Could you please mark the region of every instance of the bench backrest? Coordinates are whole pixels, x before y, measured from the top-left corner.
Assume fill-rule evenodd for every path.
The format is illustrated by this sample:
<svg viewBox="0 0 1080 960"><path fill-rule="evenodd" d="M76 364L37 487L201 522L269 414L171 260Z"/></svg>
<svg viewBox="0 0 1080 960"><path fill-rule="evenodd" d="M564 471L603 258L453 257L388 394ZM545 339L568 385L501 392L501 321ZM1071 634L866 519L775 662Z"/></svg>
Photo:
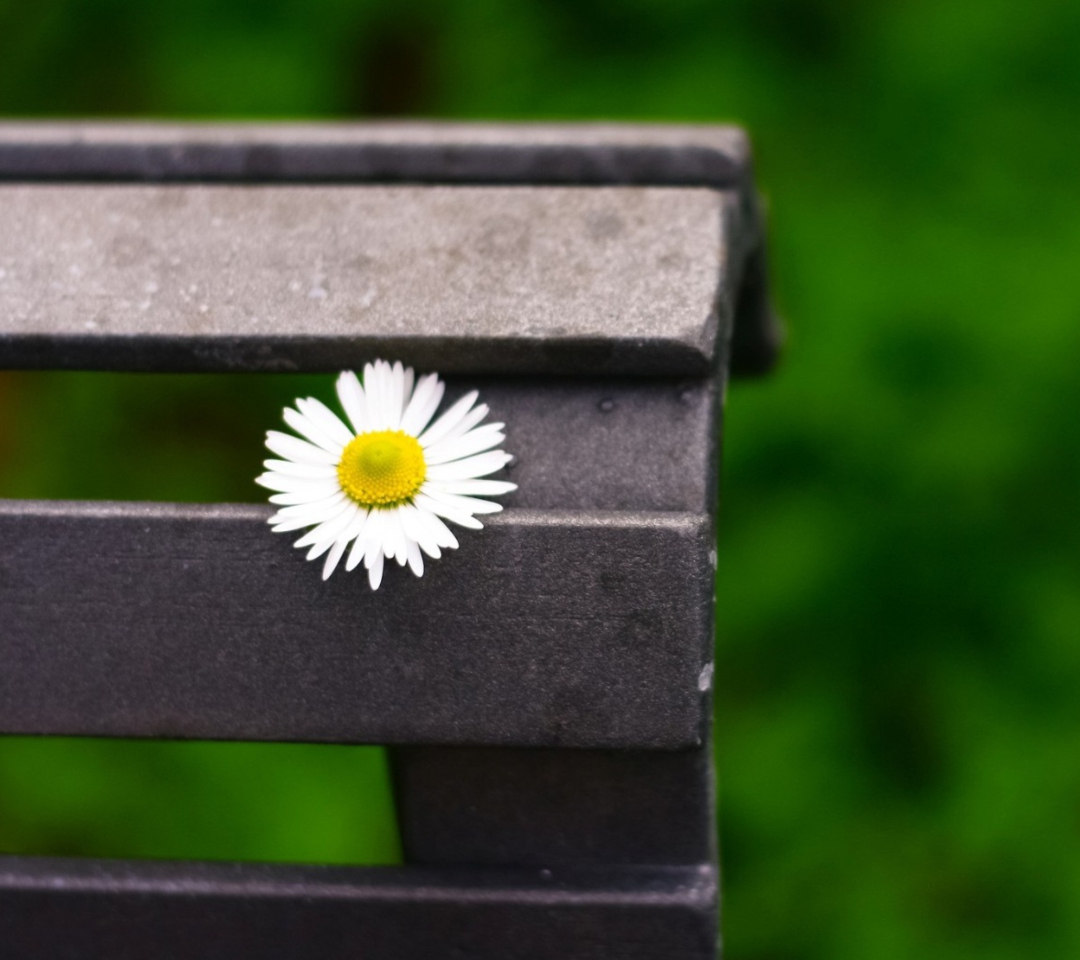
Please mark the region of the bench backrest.
<svg viewBox="0 0 1080 960"><path fill-rule="evenodd" d="M374 743L391 746L406 867L352 868L0 858L0 957L492 958L713 957L718 891L710 742L717 447L727 372L760 373L772 363L778 337L767 304L761 227L743 135L729 128L474 125L160 126L7 124L0 139L0 367L174 371L339 371L380 355L445 374L453 393L477 384L509 429L518 489L502 513L431 576L398 579L374 595L343 576L325 581L265 525L269 506L0 501L0 733Z"/></svg>

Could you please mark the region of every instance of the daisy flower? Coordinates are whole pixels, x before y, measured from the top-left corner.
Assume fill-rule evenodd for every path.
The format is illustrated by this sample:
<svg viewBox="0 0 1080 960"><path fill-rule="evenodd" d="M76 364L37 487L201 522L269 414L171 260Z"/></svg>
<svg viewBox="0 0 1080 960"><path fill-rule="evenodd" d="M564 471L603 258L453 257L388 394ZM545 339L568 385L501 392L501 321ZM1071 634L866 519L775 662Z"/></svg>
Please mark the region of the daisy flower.
<svg viewBox="0 0 1080 960"><path fill-rule="evenodd" d="M503 422L480 425L490 408L476 404L478 392L469 392L431 423L446 387L435 373L415 379L413 369L380 360L364 367L363 382L351 371L342 372L335 385L347 422L315 398L297 399L295 408L284 409L284 420L300 437L269 430L265 446L280 458L264 461L267 471L255 481L274 492L269 501L281 507L269 522L276 533L310 528L294 545L308 549L308 561L325 555L322 577L326 580L349 550L344 568L351 571L363 561L372 590L379 589L386 560L393 559L422 577L425 555L438 560L443 549L457 549L458 541L444 521L475 530L483 527L475 515L501 511L502 505L483 498L515 491L515 483L485 478L501 469L513 458L496 447L504 441Z"/></svg>

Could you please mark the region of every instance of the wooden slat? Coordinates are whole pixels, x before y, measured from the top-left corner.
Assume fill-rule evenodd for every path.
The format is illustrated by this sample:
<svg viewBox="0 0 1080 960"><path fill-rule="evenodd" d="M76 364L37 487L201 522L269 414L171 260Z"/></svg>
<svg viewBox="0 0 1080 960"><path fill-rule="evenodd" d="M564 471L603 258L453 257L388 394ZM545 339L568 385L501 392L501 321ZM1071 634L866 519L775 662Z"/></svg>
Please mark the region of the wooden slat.
<svg viewBox="0 0 1080 960"><path fill-rule="evenodd" d="M763 282L763 228L751 176L748 143L742 131L734 127L606 124L459 124L436 123L300 124L152 124L8 122L0 125L0 181L57 182L395 183L442 184L703 186L736 192L739 219L731 261L736 282L747 263L753 289L738 292L738 315L730 363L735 375L764 373L776 359L781 330L770 310Z"/></svg>
<svg viewBox="0 0 1080 960"><path fill-rule="evenodd" d="M409 863L562 866L637 864L690 865L716 861L714 792L711 743L694 749L678 751L616 751L458 747L398 747L392 753L398 820L405 857Z"/></svg>
<svg viewBox="0 0 1080 960"><path fill-rule="evenodd" d="M432 564L422 580L394 567L373 595L360 574L337 573L326 583L285 537L268 532L269 507L3 501L0 512L0 732L17 733L391 743L425 743L675 749L700 744L707 717L699 677L712 655L712 525L707 516L675 513L590 513L511 510L492 518L488 530L462 534L461 549Z"/></svg>
<svg viewBox="0 0 1080 960"><path fill-rule="evenodd" d="M458 870L303 867L177 863L39 860L0 857L0 956L41 960L238 960L353 960L433 960L462 957L472 960L714 960L716 949L716 871L708 867L574 870Z"/></svg>
<svg viewBox="0 0 1080 960"><path fill-rule="evenodd" d="M513 380L462 381L455 379L449 383L444 408L466 390L475 388L491 409L490 419L507 423L507 448L515 457L508 474L520 488L506 501L510 505L528 508L599 511L675 511L715 514L720 425L716 407L723 388L710 381Z"/></svg>
<svg viewBox="0 0 1080 960"><path fill-rule="evenodd" d="M188 181L421 182L436 183L704 185L725 188L747 183L749 173L749 147L744 132L736 127L608 124L359 123L339 124L154 124L11 122L0 124L0 179Z"/></svg>
<svg viewBox="0 0 1080 960"><path fill-rule="evenodd" d="M0 184L0 366L165 370L337 370L383 354L444 372L704 376L712 371L730 328L742 249L732 249L736 197L705 189L305 186Z"/></svg>

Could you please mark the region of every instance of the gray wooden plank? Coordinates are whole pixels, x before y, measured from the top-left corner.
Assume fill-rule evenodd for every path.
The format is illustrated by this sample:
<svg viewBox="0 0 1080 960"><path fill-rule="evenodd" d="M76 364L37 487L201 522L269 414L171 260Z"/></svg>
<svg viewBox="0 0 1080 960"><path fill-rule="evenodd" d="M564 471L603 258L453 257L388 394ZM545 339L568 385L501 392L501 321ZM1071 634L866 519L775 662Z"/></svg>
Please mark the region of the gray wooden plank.
<svg viewBox="0 0 1080 960"><path fill-rule="evenodd" d="M728 338L742 256L733 197L710 190L637 187L568 188L9 184L0 186L0 367L70 367L149 370L337 370L383 354L447 372L560 373L708 376Z"/></svg>
<svg viewBox="0 0 1080 960"><path fill-rule="evenodd" d="M0 179L243 181L266 180L471 183L701 185L725 188L748 183L750 160L746 135L736 127L623 124L545 124L393 122L330 124L208 124L10 121L0 125Z"/></svg>
<svg viewBox="0 0 1080 960"><path fill-rule="evenodd" d="M32 121L0 123L0 180L44 181L247 182L395 182L461 184L615 184L707 186L738 191L740 215L739 240L747 255L761 262L762 220L753 190L748 143L744 133L735 127L603 124L364 123L354 124L247 124L63 123ZM781 332L765 297L754 296L740 306L730 366L735 375L762 373L775 363Z"/></svg>
<svg viewBox="0 0 1080 960"><path fill-rule="evenodd" d="M715 871L708 867L569 870L454 870L52 860L0 857L0 956L41 960L237 960L343 960L360 956L368 960L433 960L444 957L486 960L714 960L717 947L717 889Z"/></svg>
<svg viewBox="0 0 1080 960"><path fill-rule="evenodd" d="M487 530L461 536L461 549L432 564L421 580L395 567L374 595L360 576L340 572L324 583L287 538L267 531L268 507L3 501L0 515L0 732L12 733L353 742L678 749L703 742L707 696L698 685L712 648L712 524L707 515L671 513L600 513L510 510L492 518Z"/></svg>
<svg viewBox="0 0 1080 960"><path fill-rule="evenodd" d="M508 474L520 487L507 502L518 507L599 511L677 511L715 514L720 423L717 409L723 389L710 381L551 379L524 381L455 379L449 383L444 407L468 389L476 388L491 410L490 419L507 423L506 449L515 455Z"/></svg>
<svg viewBox="0 0 1080 960"><path fill-rule="evenodd" d="M715 806L711 746L707 744L687 751L618 751L457 747L396 747L392 752L398 819L406 861L419 864L535 865L541 867L634 864L692 865L716 861Z"/></svg>

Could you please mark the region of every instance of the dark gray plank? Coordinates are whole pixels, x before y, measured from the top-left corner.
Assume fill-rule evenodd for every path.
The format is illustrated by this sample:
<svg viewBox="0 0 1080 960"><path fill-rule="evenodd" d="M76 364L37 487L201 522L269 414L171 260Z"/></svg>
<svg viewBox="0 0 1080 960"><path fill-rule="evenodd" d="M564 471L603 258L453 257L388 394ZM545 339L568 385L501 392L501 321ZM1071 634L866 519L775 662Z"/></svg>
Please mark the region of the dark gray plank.
<svg viewBox="0 0 1080 960"><path fill-rule="evenodd" d="M151 124L10 122L0 125L0 178L29 180L238 181L334 181L538 184L614 184L703 185L726 188L746 182L749 171L749 147L744 133L736 127L604 124L361 123L345 124Z"/></svg>
<svg viewBox="0 0 1080 960"><path fill-rule="evenodd" d="M289 867L221 864L39 860L0 857L0 956L41 960L305 960L439 960L443 958L497 960L714 960L717 946L717 900L715 872L708 867L529 871Z"/></svg>
<svg viewBox="0 0 1080 960"><path fill-rule="evenodd" d="M639 864L687 865L716 862L715 811L711 746L677 751L616 751L442 747L398 747L392 753L398 818L406 860L411 863L560 866Z"/></svg>
<svg viewBox="0 0 1080 960"><path fill-rule="evenodd" d="M742 253L735 227L734 197L706 189L442 187L0 184L0 367L63 367L152 370L337 370L383 354L447 372L706 376L718 362L718 347L728 336Z"/></svg>
<svg viewBox="0 0 1080 960"><path fill-rule="evenodd" d="M0 180L37 181L158 182L391 183L705 186L738 191L741 217L738 235L740 250L762 262L763 228L751 178L749 148L744 132L734 127L606 124L468 124L398 123L297 125L149 124L9 122L0 126ZM775 362L781 331L766 298L741 296L730 368L735 375L763 373ZM38 366L48 361L44 347L19 365ZM108 352L93 364L109 365Z"/></svg>
<svg viewBox="0 0 1080 960"><path fill-rule="evenodd" d="M516 506L542 509L680 511L695 513L715 513L719 438L718 395L724 389L710 381L540 380L522 381L453 380L443 405L470 388L479 389L483 401L491 407L490 419L507 423L506 449L516 456L508 474L520 487L507 502Z"/></svg>
<svg viewBox="0 0 1080 960"><path fill-rule="evenodd" d="M493 518L488 529L461 537L461 549L433 564L421 580L395 567L374 595L359 575L340 572L324 583L285 536L272 535L265 525L269 507L4 501L0 511L0 732L21 733L313 741L677 749L702 743L706 717L702 677L712 648L713 528L707 516L671 513L587 513L510 510Z"/></svg>

